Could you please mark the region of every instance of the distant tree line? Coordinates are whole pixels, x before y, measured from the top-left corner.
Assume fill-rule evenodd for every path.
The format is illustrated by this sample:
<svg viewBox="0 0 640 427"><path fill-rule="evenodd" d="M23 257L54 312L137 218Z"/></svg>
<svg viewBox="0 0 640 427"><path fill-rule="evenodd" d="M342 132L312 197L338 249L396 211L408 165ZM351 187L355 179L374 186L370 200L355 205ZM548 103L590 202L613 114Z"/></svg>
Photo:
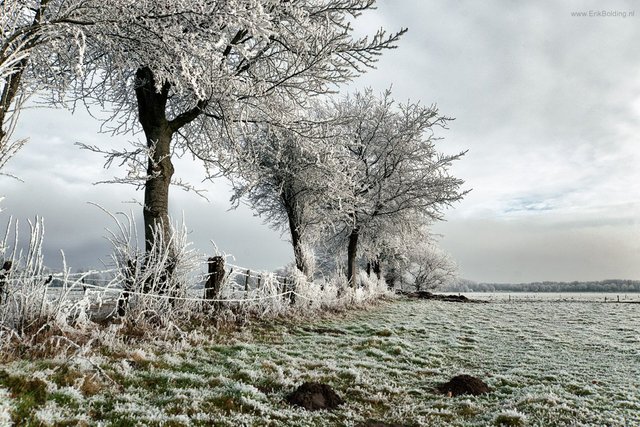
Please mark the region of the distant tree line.
<svg viewBox="0 0 640 427"><path fill-rule="evenodd" d="M442 290L457 292L613 292L619 293L640 292L640 281L634 280L626 280L614 279L599 281L591 281L583 282L579 281L567 282L555 282L551 281L511 284L512 283L479 283L461 279L442 288Z"/></svg>

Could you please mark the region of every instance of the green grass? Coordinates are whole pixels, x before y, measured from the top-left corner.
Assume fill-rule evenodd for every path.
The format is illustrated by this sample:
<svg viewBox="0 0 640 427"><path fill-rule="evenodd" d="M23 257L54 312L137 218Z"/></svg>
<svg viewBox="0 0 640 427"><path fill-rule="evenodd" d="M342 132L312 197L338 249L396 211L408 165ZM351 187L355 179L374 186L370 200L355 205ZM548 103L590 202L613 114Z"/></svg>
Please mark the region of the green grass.
<svg viewBox="0 0 640 427"><path fill-rule="evenodd" d="M637 362L637 343L618 339L615 328L640 324L638 311L621 306L596 307L583 303L466 304L408 301L384 303L375 310L352 313L345 317L300 324L285 322L255 325L212 342L197 343L174 350L149 346L139 353L132 347L97 353L93 364L49 360L13 362L0 371L0 385L11 397L11 416L25 425L40 425L49 419L52 425L103 424L107 426L141 425L300 426L355 425L370 419L414 425L455 426L499 425L512 426L629 425L640 424L640 367ZM337 411L308 412L289 406L283 398L304 380L328 382L347 402ZM495 391L485 396L448 398L433 391L437 385L462 372L483 377Z"/></svg>

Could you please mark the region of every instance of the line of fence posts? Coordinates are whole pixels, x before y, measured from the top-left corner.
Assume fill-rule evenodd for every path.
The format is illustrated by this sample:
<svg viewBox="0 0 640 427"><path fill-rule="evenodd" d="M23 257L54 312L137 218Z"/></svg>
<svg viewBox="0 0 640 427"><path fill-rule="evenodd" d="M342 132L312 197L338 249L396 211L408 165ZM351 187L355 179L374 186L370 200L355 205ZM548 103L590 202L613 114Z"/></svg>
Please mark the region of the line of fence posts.
<svg viewBox="0 0 640 427"><path fill-rule="evenodd" d="M226 272L225 269L225 262L223 256L214 256L207 259L208 271L207 280L205 284L204 299L211 300L219 300ZM295 303L294 283L292 279L284 278L279 283L279 290L285 299L289 298L291 304ZM248 295L250 279L252 275L252 271L248 268L245 273L244 286L245 297ZM257 274L257 283L256 288L260 288L263 278L262 274ZM233 268L228 275L231 276ZM291 285L291 290L289 287L289 281Z"/></svg>

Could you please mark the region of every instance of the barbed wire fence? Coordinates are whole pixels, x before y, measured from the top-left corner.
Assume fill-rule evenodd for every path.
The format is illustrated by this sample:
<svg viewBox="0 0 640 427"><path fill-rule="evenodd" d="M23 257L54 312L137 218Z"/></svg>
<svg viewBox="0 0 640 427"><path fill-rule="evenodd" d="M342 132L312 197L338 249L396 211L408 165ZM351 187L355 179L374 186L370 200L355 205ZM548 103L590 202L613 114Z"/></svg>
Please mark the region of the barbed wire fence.
<svg viewBox="0 0 640 427"><path fill-rule="evenodd" d="M138 296L146 298L196 302L203 303L247 303L278 298L295 300L295 296L306 300L309 298L296 292L296 283L302 279L293 275L280 275L275 273L227 263L223 262L223 277L219 280L221 287L212 295L207 295L209 283L215 280L220 273L216 271L196 274L192 279L193 285L186 290L187 296L181 296L164 293L145 292L128 289L120 269L116 268L78 272L53 272L30 276L30 280L39 281L48 289L51 298L62 296L77 299L81 296L90 296L92 301L104 304L109 302L115 303L126 293L132 296ZM13 284L17 284L24 281L24 277L13 277L10 267L0 273L0 304ZM214 265L214 259L223 257L213 257L206 259L208 265Z"/></svg>
<svg viewBox="0 0 640 427"><path fill-rule="evenodd" d="M52 272L43 267L41 254L37 254L38 264L36 269L15 257L15 262L5 262L0 271L0 330L24 332L40 325L52 322L70 327L90 321L121 317L137 321L143 318L156 317L156 324L173 325L180 319L184 320L213 312L241 316L255 315L259 317L348 305L369 298L356 289L349 289L343 276L312 281L292 267L288 273L265 271L240 265L227 261L228 256L206 257L200 253L192 253L178 279L167 285L166 260L151 259L152 263L148 265L149 259L132 252L115 261L111 268L72 272L63 259L63 271Z"/></svg>

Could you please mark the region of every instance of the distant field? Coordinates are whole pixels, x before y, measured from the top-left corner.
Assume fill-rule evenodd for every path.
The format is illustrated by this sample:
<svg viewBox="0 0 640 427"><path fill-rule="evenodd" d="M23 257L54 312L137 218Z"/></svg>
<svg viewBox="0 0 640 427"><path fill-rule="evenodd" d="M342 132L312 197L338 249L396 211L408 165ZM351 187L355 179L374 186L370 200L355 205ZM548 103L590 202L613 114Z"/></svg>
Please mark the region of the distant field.
<svg viewBox="0 0 640 427"><path fill-rule="evenodd" d="M118 386L103 380L91 363L79 360L65 365L63 361L15 362L0 369L0 425L8 411L32 414L31 423L71 425L84 421L91 426L97 418L104 425L152 425L295 426L356 425L369 419L413 425L458 426L504 425L521 426L640 426L640 310L637 305L582 302L541 302L470 304L402 300L344 318L297 325L277 324L247 328L225 344L209 344L181 350L154 351L131 348L91 358ZM283 397L305 380L329 382L347 402L336 412L309 413L284 404ZM495 391L486 396L451 398L434 393L434 386L464 372L483 378ZM3 399L20 389L15 385L37 377L46 387L37 400L23 392L22 399Z"/></svg>
<svg viewBox="0 0 640 427"><path fill-rule="evenodd" d="M584 302L640 302L640 293L636 292L572 292L565 292L561 293L551 292L464 292L462 293L470 298L494 301L507 301L517 302L540 301L557 301L573 302L577 301Z"/></svg>

